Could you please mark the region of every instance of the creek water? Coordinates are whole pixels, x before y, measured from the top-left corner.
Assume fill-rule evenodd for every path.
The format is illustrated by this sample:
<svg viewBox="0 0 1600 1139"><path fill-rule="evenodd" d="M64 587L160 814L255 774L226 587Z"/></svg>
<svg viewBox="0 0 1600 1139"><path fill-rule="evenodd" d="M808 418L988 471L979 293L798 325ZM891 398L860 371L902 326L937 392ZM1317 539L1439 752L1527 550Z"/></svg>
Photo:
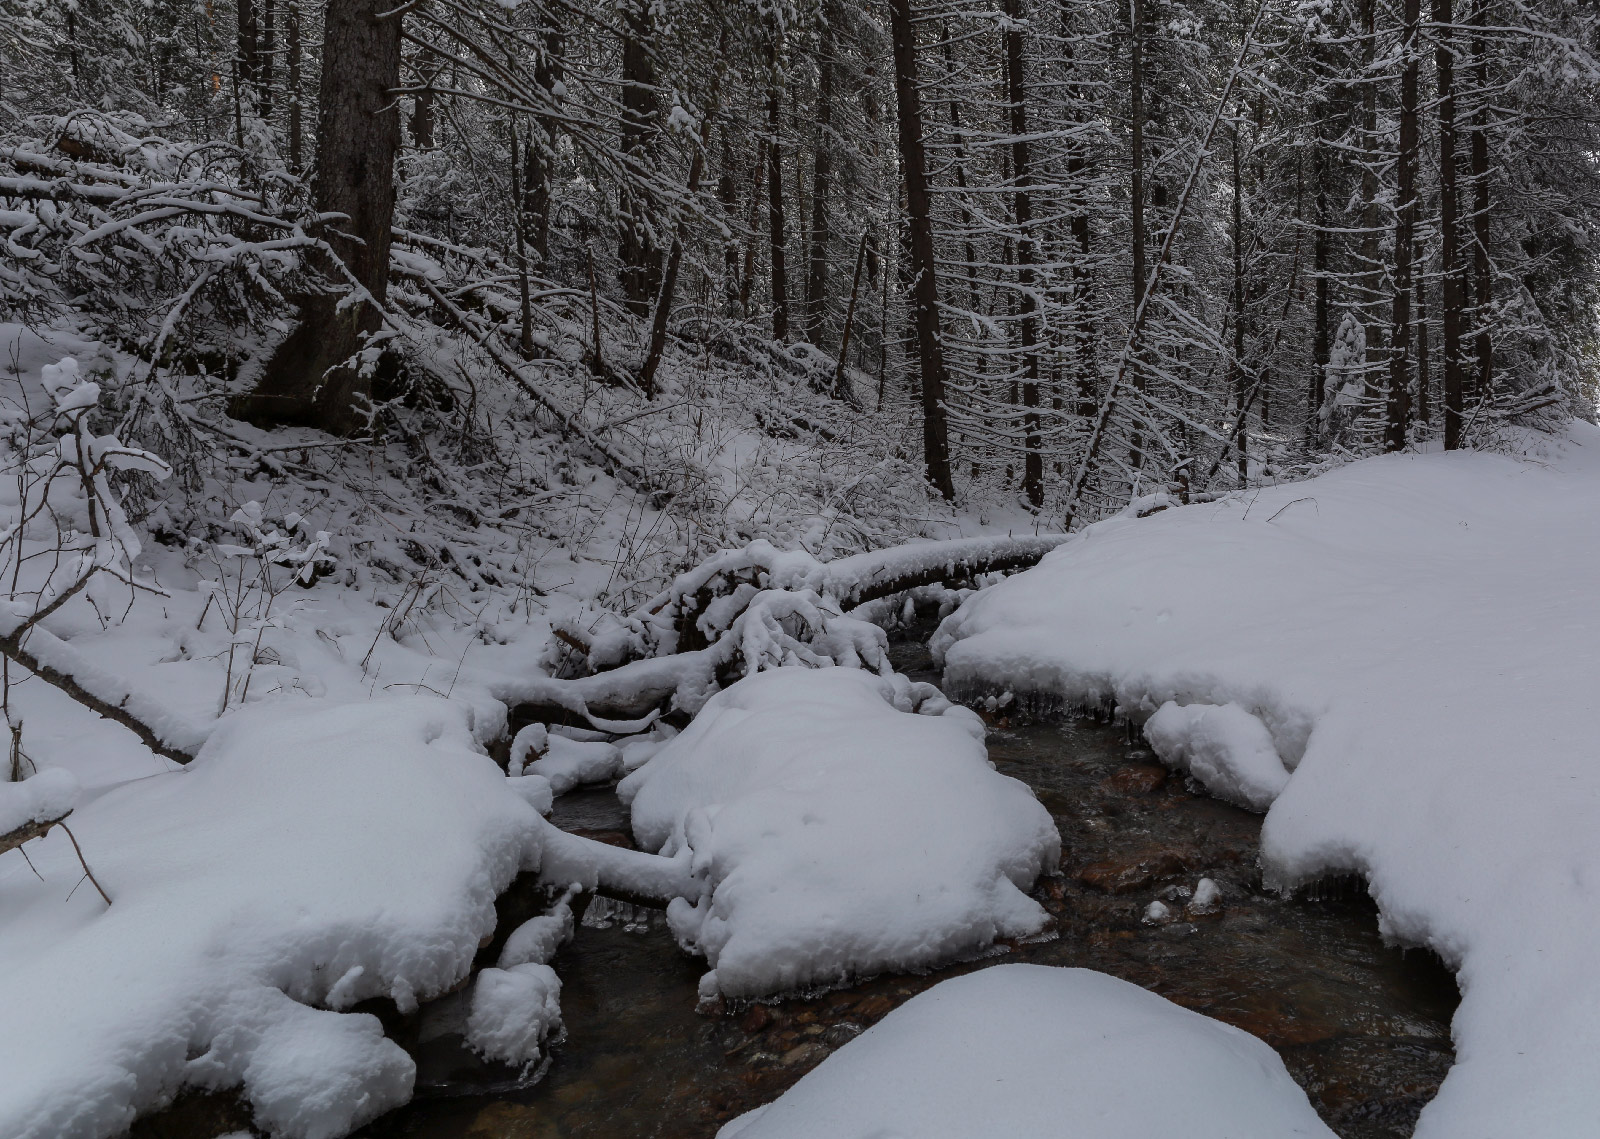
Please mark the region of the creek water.
<svg viewBox="0 0 1600 1139"><path fill-rule="evenodd" d="M1055 918L1053 936L922 975L878 977L843 990L704 1014L696 1012L696 982L705 965L679 951L659 914L597 900L552 964L562 979L566 1033L537 1083L517 1088L512 1073L478 1064L458 1046L459 1009L446 1002L424 1016L417 1099L364 1131L373 1139L708 1139L724 1121L771 1099L895 1006L946 977L1008 961L1088 967L1114 974L1257 1035L1276 1048L1321 1115L1343 1139L1406 1137L1452 1061L1449 1020L1459 998L1452 977L1432 954L1386 947L1378 935L1375 908L1358 883L1334 883L1314 896L1285 897L1263 889L1255 861L1260 818L1213 799L1164 769L1120 728L1072 721L1011 727L1001 722L988 741L997 769L1028 783L1057 820L1063 838L1062 875L1043 881L1035 894ZM563 828L624 843L627 817L612 792L588 790L558 799L553 818ZM1215 910L1198 914L1189 895L1204 876L1222 890ZM920 645L897 645L898 665L915 676L929 667ZM1147 925L1145 908L1160 899L1170 920Z"/></svg>

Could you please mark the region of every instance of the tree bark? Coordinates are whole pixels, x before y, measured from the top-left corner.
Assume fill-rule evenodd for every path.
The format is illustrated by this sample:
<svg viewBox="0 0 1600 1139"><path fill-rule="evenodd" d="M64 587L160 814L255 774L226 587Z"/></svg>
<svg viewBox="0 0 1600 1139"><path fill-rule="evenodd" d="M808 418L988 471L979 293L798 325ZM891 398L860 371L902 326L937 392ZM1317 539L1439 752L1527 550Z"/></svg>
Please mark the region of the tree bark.
<svg viewBox="0 0 1600 1139"><path fill-rule="evenodd" d="M1465 302L1465 282L1460 261L1458 168L1455 111L1452 35L1453 14L1451 0L1432 0L1432 13L1438 39L1435 58L1437 72L1440 196L1441 279L1444 446L1447 450L1461 446L1465 397L1462 342Z"/></svg>
<svg viewBox="0 0 1600 1139"><path fill-rule="evenodd" d="M832 191L833 105L833 87L834 83L832 17L831 6L824 3L818 48L819 68L816 114L816 137L811 194L810 252L805 294L807 327L806 338L812 344L821 346L826 330L826 298L830 239L829 200Z"/></svg>
<svg viewBox="0 0 1600 1139"><path fill-rule="evenodd" d="M290 171L298 177L303 171L302 58L300 7L301 0L288 0L286 36L288 103L288 163Z"/></svg>
<svg viewBox="0 0 1600 1139"><path fill-rule="evenodd" d="M1488 143L1489 110L1488 101L1488 54L1485 34L1480 29L1473 34L1474 79L1477 87L1477 105L1470 137L1470 173L1474 191L1473 240L1473 259L1476 294L1474 319L1476 324L1475 349L1477 367L1476 388L1485 395L1491 391L1493 378L1492 320L1493 282L1489 252L1491 213L1491 194ZM1477 0L1472 21L1475 30L1486 26L1489 0Z"/></svg>
<svg viewBox="0 0 1600 1139"><path fill-rule="evenodd" d="M1365 333L1365 351L1364 386L1368 395L1372 395L1375 387L1374 378L1382 364L1382 326L1379 322L1382 270L1380 255L1379 186L1378 165L1377 80L1374 74L1376 62L1376 0L1362 0L1361 13L1364 35L1362 54L1362 154L1361 199L1362 203L1361 282L1360 287L1362 316Z"/></svg>
<svg viewBox="0 0 1600 1139"><path fill-rule="evenodd" d="M382 322L380 306L386 302L390 239L395 201L394 161L400 145L400 115L390 92L400 84L401 15L377 16L394 10L392 0L329 0L326 10L323 57L339 64L322 68L314 198L318 211L346 215L323 230L330 248L370 297L339 308L345 279L322 258L311 258L331 283L329 290L303 299L299 324L273 353L255 390L232 401L231 415L263 425L294 424L317 427L338 435L351 435L368 425L372 369L349 364Z"/></svg>
<svg viewBox="0 0 1600 1139"><path fill-rule="evenodd" d="M659 129L654 60L650 50L651 30L647 4L642 0L629 0L623 11L625 31L621 50L622 148L637 172L649 165L651 145ZM622 231L619 246L622 285L627 308L636 316L647 316L660 283L660 258L651 238L643 202L625 185L621 192Z"/></svg>
<svg viewBox="0 0 1600 1139"><path fill-rule="evenodd" d="M1013 210L1017 244L1018 288L1020 296L1020 336L1023 359L1023 376L1020 395L1024 413L1024 454L1023 491L1028 503L1036 508L1043 506L1044 496L1039 407L1039 361L1037 349L1036 239L1033 233L1032 182L1021 27L1022 15L1021 0L1005 0L1004 10L1008 20L1004 34L1005 78L1012 140Z"/></svg>
<svg viewBox="0 0 1600 1139"><path fill-rule="evenodd" d="M1317 228L1313 243L1313 261L1315 284L1315 306L1313 344L1313 366L1308 398L1306 434L1307 450L1314 450L1320 445L1320 414L1326 399L1327 368L1331 360L1331 322L1332 308L1328 275L1330 267L1331 245L1327 158L1325 140L1319 136L1314 145L1314 172L1317 218Z"/></svg>
<svg viewBox="0 0 1600 1139"><path fill-rule="evenodd" d="M768 61L771 69L767 106L768 139L766 153L769 165L768 180L769 259L772 312L772 336L780 342L788 339L789 322L786 259L787 246L782 185L781 118L781 80L776 39L768 46Z"/></svg>
<svg viewBox="0 0 1600 1139"><path fill-rule="evenodd" d="M1412 321L1413 261L1416 214L1416 176L1419 142L1418 111L1420 69L1416 44L1420 19L1420 0L1403 0L1401 105L1396 173L1398 199L1396 209L1391 357L1386 405L1384 450L1393 452L1405 449L1410 413L1410 373L1412 346Z"/></svg>
<svg viewBox="0 0 1600 1139"><path fill-rule="evenodd" d="M1245 283L1242 166L1237 124L1231 130L1232 219L1232 255L1233 275L1232 298L1232 345L1230 369L1235 418L1234 435L1238 481L1240 486L1248 484L1248 433L1244 421L1248 412L1246 380L1244 365L1246 309L1246 288Z"/></svg>
<svg viewBox="0 0 1600 1139"><path fill-rule="evenodd" d="M1132 311L1138 311L1147 287L1144 167L1144 123L1143 0L1130 0L1129 15L1130 55L1130 141L1131 151L1130 206L1132 292ZM1131 437L1129 463L1134 470L1140 470L1144 459L1142 434L1136 426ZM1134 391L1143 392L1146 380L1141 363L1137 356L1128 362Z"/></svg>
<svg viewBox="0 0 1600 1139"><path fill-rule="evenodd" d="M931 222L916 60L915 30L908 0L888 0L895 67L895 83L898 113L898 137L908 219L914 327L919 363L926 478L945 499L954 499L945 406L946 369L941 334L935 254Z"/></svg>

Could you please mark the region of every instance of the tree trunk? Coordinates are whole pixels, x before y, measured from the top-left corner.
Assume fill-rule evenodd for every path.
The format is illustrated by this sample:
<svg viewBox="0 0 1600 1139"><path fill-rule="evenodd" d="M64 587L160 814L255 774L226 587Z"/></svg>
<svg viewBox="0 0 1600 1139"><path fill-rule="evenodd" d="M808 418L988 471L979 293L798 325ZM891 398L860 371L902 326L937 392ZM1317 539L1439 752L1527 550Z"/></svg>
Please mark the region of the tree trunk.
<svg viewBox="0 0 1600 1139"><path fill-rule="evenodd" d="M400 117L390 92L400 84L401 16L377 17L394 9L392 0L330 0L326 8L323 57L340 65L322 67L314 197L318 211L346 215L323 232L332 250L377 305L363 300L339 309L345 278L327 263L318 265L337 291L321 292L302 300L300 323L273 353L255 390L233 401L232 415L263 425L300 423L347 436L367 426L371 385L371 367L351 366L350 361L382 323L380 308L386 301L391 231L395 201L394 161L400 145Z"/></svg>
<svg viewBox="0 0 1600 1139"><path fill-rule="evenodd" d="M769 137L766 151L768 163L768 207L772 317L772 336L779 342L787 340L789 331L786 256L787 243L783 205L781 133L781 81L775 40L769 47L768 58L771 70L767 107Z"/></svg>
<svg viewBox="0 0 1600 1139"><path fill-rule="evenodd" d="M1420 20L1420 0L1403 0L1401 106L1396 174L1397 181L1391 357L1385 421L1384 450L1391 452L1405 449L1410 411L1410 384L1414 234L1416 227L1416 176L1419 142L1418 113L1420 70L1416 42Z"/></svg>
<svg viewBox="0 0 1600 1139"><path fill-rule="evenodd" d="M1473 37L1474 80L1477 88L1477 106L1470 138L1470 173L1474 189L1473 256L1476 297L1475 323L1477 327L1475 346L1477 369L1476 388L1483 395L1490 393L1493 379L1493 355L1490 325L1492 319L1493 283L1489 253L1491 210L1488 140L1489 113L1487 45L1485 35L1479 30ZM1479 0L1474 9L1472 24L1477 30L1486 26L1489 0Z"/></svg>
<svg viewBox="0 0 1600 1139"><path fill-rule="evenodd" d="M1232 221L1232 254L1233 274L1232 297L1232 347L1230 369L1235 418L1234 433L1238 482L1241 487L1248 484L1248 432L1244 423L1248 410L1244 362L1246 309L1243 212L1242 167L1237 124L1231 130Z"/></svg>
<svg viewBox="0 0 1600 1139"><path fill-rule="evenodd" d="M1465 301L1465 281L1459 259L1459 203L1452 40L1453 14L1451 0L1432 0L1432 14L1438 39L1435 58L1437 71L1440 190L1440 210L1444 449L1455 449L1461 445L1465 396L1462 342Z"/></svg>
<svg viewBox="0 0 1600 1139"><path fill-rule="evenodd" d="M545 137L531 139L526 156L525 192L528 196L527 209L532 250L539 264L549 272L553 169L558 139L558 119L553 115L539 115L534 119ZM553 104L556 100L556 85L563 80L562 55L565 46L561 21L547 12L544 17L543 42L535 65L534 80Z"/></svg>
<svg viewBox="0 0 1600 1139"><path fill-rule="evenodd" d="M1332 311L1329 278L1331 244L1326 144L1319 132L1314 148L1314 178L1316 185L1317 228L1313 243L1315 302L1313 345L1313 366L1308 398L1306 444L1308 450L1315 450L1320 444L1320 414L1326 399L1327 368L1331 360L1331 319Z"/></svg>
<svg viewBox="0 0 1600 1139"><path fill-rule="evenodd" d="M909 0L889 0L898 118L898 137L908 220L915 336L919 361L926 477L945 499L955 498L950 466L948 431L944 401L946 370L941 336L936 261L931 224L913 22Z"/></svg>
<svg viewBox="0 0 1600 1139"><path fill-rule="evenodd" d="M1364 35L1362 54L1362 173L1361 177L1362 227L1361 257L1362 267L1360 291L1365 338L1364 386L1369 397L1374 392L1376 375L1382 363L1382 327L1378 319L1381 302L1382 264L1380 258L1379 185L1376 93L1376 0L1362 0L1361 13Z"/></svg>
<svg viewBox="0 0 1600 1139"><path fill-rule="evenodd" d="M1147 239L1144 212L1144 134L1143 0L1130 0L1129 16L1130 48L1130 91L1131 171L1130 204L1132 296L1132 311L1137 312L1143 299L1147 285L1146 254ZM1136 471L1143 467L1143 435L1136 427L1131 438L1129 464ZM1142 393L1146 381L1141 362L1136 356L1128 365L1134 390Z"/></svg>
<svg viewBox="0 0 1600 1139"><path fill-rule="evenodd" d="M830 5L824 4L818 49L819 67L816 114L816 138L811 195L810 253L805 295L807 325L806 338L813 345L822 345L826 326L826 296L829 245L831 237L829 218L829 197L831 193L833 134L832 124L834 72L833 63L833 41Z"/></svg>
<svg viewBox="0 0 1600 1139"><path fill-rule="evenodd" d="M1020 334L1023 362L1021 393L1025 428L1023 490L1028 503L1036 508L1043 506L1044 496L1039 407L1039 360L1036 348L1038 299L1035 292L1036 239L1032 231L1031 169L1021 28L1021 0L1005 0L1004 10L1008 20L1004 34L1005 70L1014 188L1012 197L1017 246L1017 274L1020 299Z"/></svg>
<svg viewBox="0 0 1600 1139"><path fill-rule="evenodd" d="M654 61L650 51L651 30L647 5L641 0L629 0L624 9L624 35L621 54L622 147L636 173L649 166L651 145L659 128ZM660 259L651 236L642 201L625 185L621 192L622 231L619 246L622 285L628 310L637 316L647 316L660 282Z"/></svg>
<svg viewBox="0 0 1600 1139"><path fill-rule="evenodd" d="M288 0L286 33L288 104L288 163L290 171L298 177L303 171L303 117L301 85L302 81L302 57L300 7L301 0Z"/></svg>

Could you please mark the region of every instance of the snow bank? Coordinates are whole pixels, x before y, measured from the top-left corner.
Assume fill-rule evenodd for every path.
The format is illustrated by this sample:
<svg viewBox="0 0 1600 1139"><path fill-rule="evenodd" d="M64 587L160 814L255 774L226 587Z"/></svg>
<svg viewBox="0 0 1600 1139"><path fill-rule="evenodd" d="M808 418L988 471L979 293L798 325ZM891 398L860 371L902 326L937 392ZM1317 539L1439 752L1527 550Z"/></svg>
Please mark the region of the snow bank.
<svg viewBox="0 0 1600 1139"><path fill-rule="evenodd" d="M949 980L917 996L822 1063L775 1102L728 1123L717 1139L973 1139L978 1136L1043 1139L1065 1136L1122 1139L1182 1136L1186 1139L1288 1139L1293 1136L1332 1137L1272 1049L1252 1036L1172 1003L1129 983L1093 971L1018 964L999 966Z"/></svg>
<svg viewBox="0 0 1600 1139"><path fill-rule="evenodd" d="M1342 870L1366 874L1389 936L1434 947L1456 968L1464 998L1454 1024L1458 1062L1418 1125L1423 1139L1592 1136L1600 1109L1594 1057L1600 1056L1600 981L1591 965L1599 935L1600 771L1593 729L1596 678L1600 676L1600 430L1575 423L1570 436L1524 458L1465 453L1389 456L1353 464L1304 483L1093 526L1026 572L974 597L941 628L949 688L970 693L1005 687L1087 703L1111 699L1137 719L1166 704L1236 706L1260 721L1289 776L1266 817L1261 850L1269 874L1287 884ZM1157 713L1151 738L1198 771L1206 756L1231 779L1271 766L1260 745L1224 731L1166 733L1182 710Z"/></svg>
<svg viewBox="0 0 1600 1139"><path fill-rule="evenodd" d="M71 824L97 877L114 900L110 908L87 885L68 896L82 875L66 838L54 834L29 846L41 883L14 853L0 863L0 970L0 1134L17 1139L111 1136L185 1086L242 1087L262 1127L277 1135L314 1139L339 1135L409 1097L414 1066L370 1015L338 1013L363 999L385 995L405 1009L460 982L494 920L493 898L539 852L529 837L543 820L473 743L466 708L431 697L404 697L350 706L304 701L289 718L280 707L244 710L223 721L190 767L115 787L74 813Z"/></svg>
<svg viewBox="0 0 1600 1139"><path fill-rule="evenodd" d="M912 715L908 682L852 669L779 668L744 679L712 699L694 722L619 786L641 847L687 858L699 891L670 905L668 918L681 943L706 957L713 969L702 979L702 993L745 997L838 981L891 968L915 968L985 947L997 938L1038 933L1047 916L1023 891L1058 861L1059 837L1052 819L1022 783L996 773L986 760L981 724L970 711L930 700L925 706L949 709L941 715Z"/></svg>

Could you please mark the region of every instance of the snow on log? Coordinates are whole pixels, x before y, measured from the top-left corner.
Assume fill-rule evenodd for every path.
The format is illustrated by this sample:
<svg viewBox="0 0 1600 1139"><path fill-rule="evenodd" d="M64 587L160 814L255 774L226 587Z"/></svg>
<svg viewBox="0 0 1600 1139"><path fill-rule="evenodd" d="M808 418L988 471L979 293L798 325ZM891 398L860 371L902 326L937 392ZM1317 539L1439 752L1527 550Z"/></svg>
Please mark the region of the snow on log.
<svg viewBox="0 0 1600 1139"><path fill-rule="evenodd" d="M1016 964L997 966L942 982L906 1003L827 1059L774 1102L735 1119L720 1130L716 1139L872 1139L890 1136L942 1139L1005 1136L1009 1139L1053 1139L1059 1135L1119 1139L1182 1136L1186 1139L1334 1139L1272 1049L1260 1040L1124 981L1094 971Z"/></svg>
<svg viewBox="0 0 1600 1139"><path fill-rule="evenodd" d="M883 677L859 669L787 667L756 674L713 697L688 728L620 784L639 844L682 862L694 886L668 907L669 924L685 947L705 956L712 969L701 979L702 996L752 997L801 987L836 984L884 970L920 968L985 948L998 938L1036 935L1048 920L1043 909L1023 892L1059 858L1059 836L1051 817L1023 783L997 773L988 762L977 715L928 696L914 715L913 686L902 677Z"/></svg>

